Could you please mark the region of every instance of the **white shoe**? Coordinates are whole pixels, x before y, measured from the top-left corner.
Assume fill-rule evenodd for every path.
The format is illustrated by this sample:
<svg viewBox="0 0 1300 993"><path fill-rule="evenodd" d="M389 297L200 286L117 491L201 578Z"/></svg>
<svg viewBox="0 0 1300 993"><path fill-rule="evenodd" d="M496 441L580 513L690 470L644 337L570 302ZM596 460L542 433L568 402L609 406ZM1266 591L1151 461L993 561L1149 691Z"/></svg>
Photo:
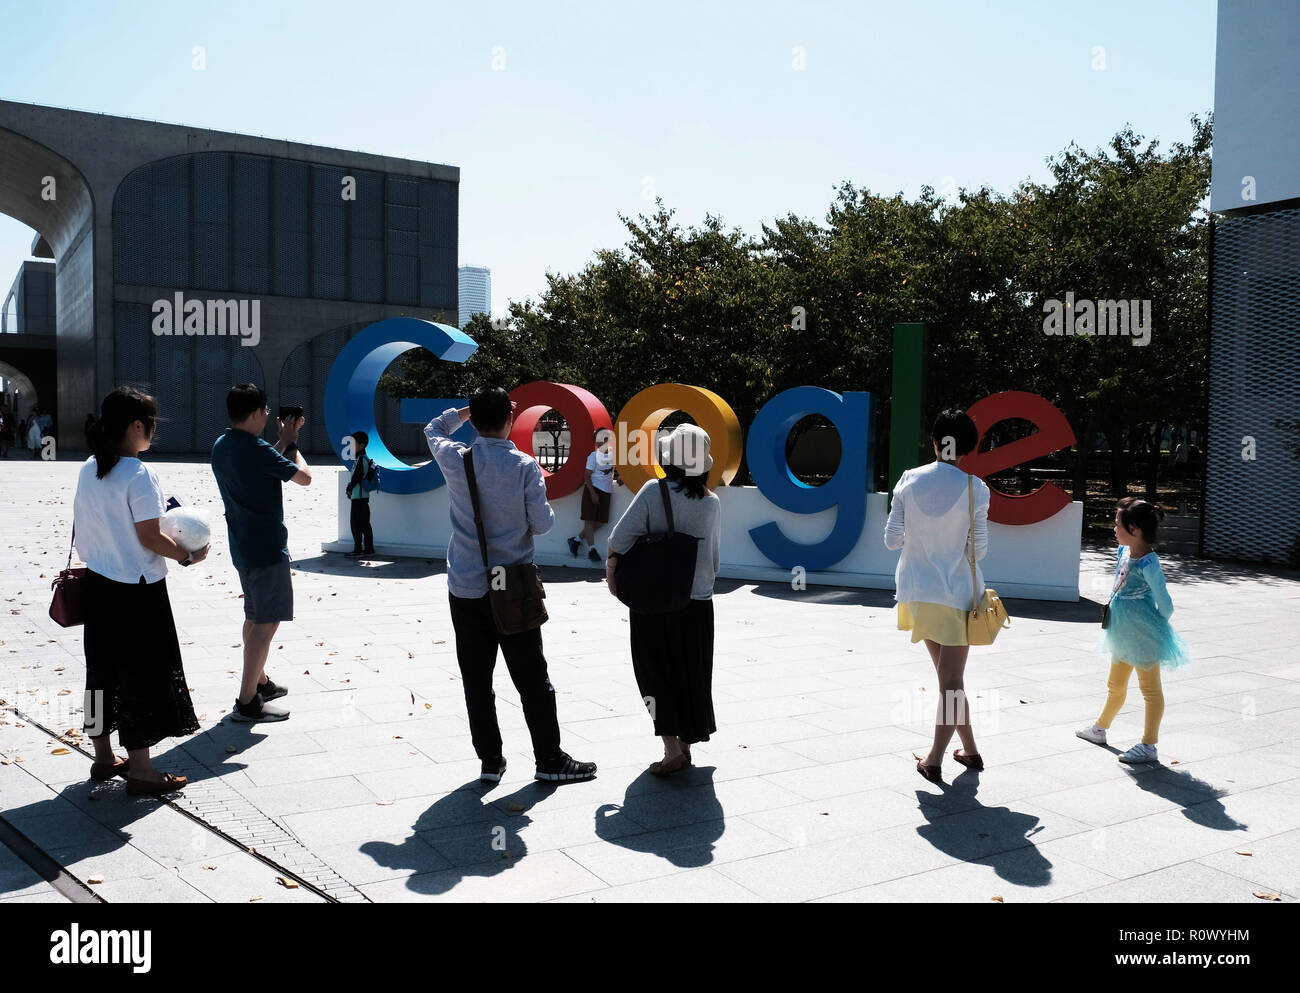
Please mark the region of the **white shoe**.
<svg viewBox="0 0 1300 993"><path fill-rule="evenodd" d="M1087 727L1076 731L1076 736L1092 743L1100 745L1105 745L1107 740L1106 730L1094 724Z"/></svg>
<svg viewBox="0 0 1300 993"><path fill-rule="evenodd" d="M1118 761L1129 764L1141 764L1153 762L1158 762L1156 746L1138 743L1122 754L1118 756Z"/></svg>

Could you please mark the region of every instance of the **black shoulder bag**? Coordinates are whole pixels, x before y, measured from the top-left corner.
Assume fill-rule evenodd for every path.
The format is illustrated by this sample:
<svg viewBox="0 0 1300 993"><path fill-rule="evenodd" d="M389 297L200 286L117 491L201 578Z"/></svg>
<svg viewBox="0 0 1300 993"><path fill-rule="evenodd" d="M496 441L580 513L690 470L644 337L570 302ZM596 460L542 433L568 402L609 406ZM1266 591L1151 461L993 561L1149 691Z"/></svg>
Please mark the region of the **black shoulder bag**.
<svg viewBox="0 0 1300 993"><path fill-rule="evenodd" d="M617 598L632 610L645 613L664 613L682 609L689 603L696 565L699 538L676 531L667 480L659 479L658 484L667 520L667 533L650 533L640 536L629 550L618 557L615 572L615 589Z"/></svg>
<svg viewBox="0 0 1300 993"><path fill-rule="evenodd" d="M500 635L511 635L525 632L539 627L549 619L544 600L546 595L538 567L532 562L513 565L491 567L488 562L487 544L481 516L480 503L471 450L465 449L463 456L469 487L480 549L487 577L490 603L495 623Z"/></svg>

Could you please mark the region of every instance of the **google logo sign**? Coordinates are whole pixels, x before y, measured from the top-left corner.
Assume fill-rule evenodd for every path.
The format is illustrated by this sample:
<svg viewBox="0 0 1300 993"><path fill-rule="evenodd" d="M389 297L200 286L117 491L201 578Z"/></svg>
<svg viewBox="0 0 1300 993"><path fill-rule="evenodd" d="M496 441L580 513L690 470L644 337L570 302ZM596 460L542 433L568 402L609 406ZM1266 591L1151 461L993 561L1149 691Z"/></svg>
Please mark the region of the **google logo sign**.
<svg viewBox="0 0 1300 993"><path fill-rule="evenodd" d="M757 413L744 438L736 414L724 398L705 388L673 383L657 384L638 392L613 419L597 396L578 386L536 380L514 389L509 396L518 404L510 441L531 455L533 431L544 413L554 408L567 422L575 446L565 464L554 473L546 472L547 497L553 501L578 491L583 483L585 449L578 447L602 428L613 431L615 460L621 477L632 492L663 474L652 458L650 441L667 416L682 410L709 433L714 464L707 483L714 489L735 479L744 453L756 488L771 505L788 514L809 515L832 509L837 512L829 535L811 542L792 539L780 519L757 523L747 533L760 554L777 567L824 571L844 559L859 541L866 521L870 467L874 466L875 404L871 392L836 392L812 386L793 387L771 398ZM332 365L325 396L326 428L342 460L342 439L360 428L370 435L368 453L382 469L385 493L414 495L435 491L446 483L435 462L410 467L387 449L374 421L374 398L381 375L392 361L408 350L423 347L444 361L465 362L479 345L455 327L399 316L370 325L347 344ZM1030 421L1039 429L1034 435L984 452L971 452L960 465L981 478L1074 444L1075 438L1064 416L1047 400L1032 394L1011 390L983 398L968 409L983 437L991 427L1010 417ZM794 476L785 458L786 441L794 425L812 413L825 417L838 431L843 455L835 473L822 485L808 485ZM989 520L1002 525L1022 526L1048 520L1071 502L1070 495L1051 483L1023 497L992 489ZM422 424L463 400L420 398L401 401L402 421ZM919 452L920 435L902 441ZM473 429L464 427L467 442Z"/></svg>

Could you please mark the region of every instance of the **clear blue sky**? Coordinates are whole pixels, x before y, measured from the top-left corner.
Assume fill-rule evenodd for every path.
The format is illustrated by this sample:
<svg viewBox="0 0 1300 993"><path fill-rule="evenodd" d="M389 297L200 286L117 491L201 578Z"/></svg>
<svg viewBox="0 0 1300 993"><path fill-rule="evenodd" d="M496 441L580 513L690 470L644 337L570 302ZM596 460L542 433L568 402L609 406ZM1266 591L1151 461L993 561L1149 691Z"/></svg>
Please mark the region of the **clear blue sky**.
<svg viewBox="0 0 1300 993"><path fill-rule="evenodd" d="M545 271L574 272L600 247L618 247L627 239L617 216L650 210L647 180L686 225L711 212L748 230L785 213L823 218L836 184L848 180L877 192L916 194L922 185L1010 188L1025 177L1045 178L1044 159L1072 141L1095 148L1126 124L1166 144L1189 136L1188 116L1212 109L1215 13L1213 0L842 2L632 2L474 2L219 2L16 3L7 6L0 48L0 97L269 136L452 164L461 168L460 261L493 269L493 312L545 288ZM0 282L6 289L33 236L23 225L0 215ZM206 70L191 68L195 45L206 48ZM806 69L793 69L796 45L806 51ZM1105 69L1093 69L1095 46L1104 46Z"/></svg>

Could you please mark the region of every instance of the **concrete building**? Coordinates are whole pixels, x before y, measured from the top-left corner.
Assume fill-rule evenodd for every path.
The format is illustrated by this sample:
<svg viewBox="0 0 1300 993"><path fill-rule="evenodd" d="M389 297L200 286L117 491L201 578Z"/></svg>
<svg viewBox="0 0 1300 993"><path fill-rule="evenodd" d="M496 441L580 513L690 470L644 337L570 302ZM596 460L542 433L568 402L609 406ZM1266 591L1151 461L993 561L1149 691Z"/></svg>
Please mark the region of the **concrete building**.
<svg viewBox="0 0 1300 993"><path fill-rule="evenodd" d="M1210 305L1209 422L1203 531L1203 549L1209 556L1300 565L1300 313L1293 303L1300 294L1300 91L1300 6L1292 0L1220 0L1218 10L1211 207L1213 214Z"/></svg>
<svg viewBox="0 0 1300 993"><path fill-rule="evenodd" d="M57 409L59 447L77 450L84 416L117 384L142 384L157 393L166 420L154 448L164 452L203 452L225 426L224 395L231 384L250 380L264 385L275 404L302 404L310 413L302 448L317 453L327 451L322 408L325 377L333 358L354 333L377 319L406 315L450 324L457 314L456 264L459 169L450 166L183 126L0 101L0 209L36 230L54 265L58 397L39 396L41 407ZM399 425L396 400L380 399L380 424L394 451L419 451L419 427ZM0 363L18 364L3 350Z"/></svg>
<svg viewBox="0 0 1300 993"><path fill-rule="evenodd" d="M491 313L491 273L488 267L461 266L458 271L458 294L459 300L458 327L463 329L475 313Z"/></svg>

